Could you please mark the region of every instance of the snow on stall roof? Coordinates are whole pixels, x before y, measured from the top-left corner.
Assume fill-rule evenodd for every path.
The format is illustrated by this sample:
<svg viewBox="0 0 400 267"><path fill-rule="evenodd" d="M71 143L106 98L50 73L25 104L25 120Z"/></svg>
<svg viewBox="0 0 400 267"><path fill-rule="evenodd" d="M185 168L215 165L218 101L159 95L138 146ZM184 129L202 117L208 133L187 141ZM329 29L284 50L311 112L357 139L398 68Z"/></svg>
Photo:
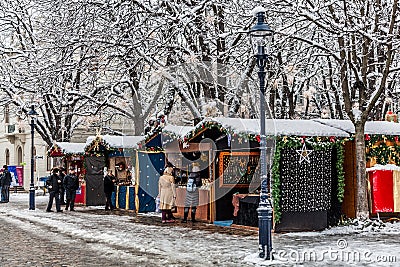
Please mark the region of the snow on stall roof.
<svg viewBox="0 0 400 267"><path fill-rule="evenodd" d="M143 139L144 141L144 136L121 136L103 135L105 136L101 136L102 140L103 140L109 145L114 148L138 148L138 143L140 143ZM89 145L96 138L95 136L92 136L88 137L85 145Z"/></svg>
<svg viewBox="0 0 400 267"><path fill-rule="evenodd" d="M181 126L168 124L161 130L166 133L171 133L179 137L183 137L184 136L194 129L194 126Z"/></svg>
<svg viewBox="0 0 400 267"><path fill-rule="evenodd" d="M314 121L318 122L325 125L339 129L349 133L355 133L355 129L353 123L349 120L330 119L314 119Z"/></svg>
<svg viewBox="0 0 400 267"><path fill-rule="evenodd" d="M383 165L377 164L372 167L368 168L366 168L366 171L384 170L391 170L400 171L400 167L393 164L391 164Z"/></svg>
<svg viewBox="0 0 400 267"><path fill-rule="evenodd" d="M385 121L367 121L366 124L365 129L365 133L368 134L376 134L395 135L400 135L400 124L398 123L391 122Z"/></svg>
<svg viewBox="0 0 400 267"><path fill-rule="evenodd" d="M365 127L365 134L374 134L395 135L400 135L400 123L397 123L385 121L367 121ZM325 125L337 128L352 134L356 133L355 132L355 128L351 121L349 120L326 119L314 119L314 121L321 123Z"/></svg>
<svg viewBox="0 0 400 267"><path fill-rule="evenodd" d="M310 120L296 120L280 119L272 120L268 119L266 122L266 134L271 135L284 136L282 135L301 136L326 136L349 137L349 134L342 130L332 127ZM230 129L236 133L259 134L260 130L260 123L258 119L223 118L208 118L197 124L200 125L206 122L214 122L218 123L225 128Z"/></svg>
<svg viewBox="0 0 400 267"><path fill-rule="evenodd" d="M84 149L86 145L85 143L79 143L61 142L56 142L56 145L64 152L62 153L78 154L82 154L84 153Z"/></svg>

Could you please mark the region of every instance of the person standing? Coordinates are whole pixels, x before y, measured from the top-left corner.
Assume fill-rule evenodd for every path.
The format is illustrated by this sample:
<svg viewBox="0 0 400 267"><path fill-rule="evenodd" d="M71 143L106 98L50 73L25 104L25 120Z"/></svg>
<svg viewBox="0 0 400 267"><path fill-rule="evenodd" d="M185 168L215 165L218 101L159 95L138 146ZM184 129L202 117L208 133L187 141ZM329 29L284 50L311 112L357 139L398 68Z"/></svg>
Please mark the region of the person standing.
<svg viewBox="0 0 400 267"><path fill-rule="evenodd" d="M69 174L64 177L63 184L65 190L66 196L66 205L65 210L69 210L67 209L70 208L70 211L75 211L74 208L74 204L76 195L76 191L79 187L79 180L75 173L75 168L71 167L69 169Z"/></svg>
<svg viewBox="0 0 400 267"><path fill-rule="evenodd" d="M113 175L112 170L108 170L108 172L104 178L104 192L106 197L106 201L105 210L112 210L115 208L112 204L111 202L111 198L112 194L115 190L116 177Z"/></svg>
<svg viewBox="0 0 400 267"><path fill-rule="evenodd" d="M4 169L0 169L0 203L3 202L2 186L3 174Z"/></svg>
<svg viewBox="0 0 400 267"><path fill-rule="evenodd" d="M65 189L64 184L62 184L60 190L60 203L61 205L65 205L66 204L65 201ZM63 182L66 175L66 169L64 167L60 167L59 170L59 176L61 181Z"/></svg>
<svg viewBox="0 0 400 267"><path fill-rule="evenodd" d="M4 169L1 181L1 202L6 203L10 202L9 201L9 191L12 180L12 178L11 174L8 169L8 166L4 164L3 169Z"/></svg>
<svg viewBox="0 0 400 267"><path fill-rule="evenodd" d="M186 188L186 194L184 206L184 217L182 221L184 223L188 222L187 221L188 216L190 208L191 208L191 220L192 222L196 222L195 218L197 206L199 205L199 189L202 185L202 181L200 173L200 169L198 165L194 165L191 172L188 177L188 180Z"/></svg>
<svg viewBox="0 0 400 267"><path fill-rule="evenodd" d="M176 194L175 181L173 176L172 175L173 171L173 167L167 167L164 171L163 175L159 177L159 182L158 187L159 185L160 208L160 209L162 213L162 223L170 222L174 222L173 217L173 215L171 209L175 204L176 198Z"/></svg>
<svg viewBox="0 0 400 267"><path fill-rule="evenodd" d="M52 209L53 201L55 198L57 212L62 212L60 202L60 191L62 186L62 182L58 174L59 173L59 169L57 168L52 169L52 174L46 182L48 186L49 196L49 200L48 205L46 211L48 212L52 212L51 207Z"/></svg>

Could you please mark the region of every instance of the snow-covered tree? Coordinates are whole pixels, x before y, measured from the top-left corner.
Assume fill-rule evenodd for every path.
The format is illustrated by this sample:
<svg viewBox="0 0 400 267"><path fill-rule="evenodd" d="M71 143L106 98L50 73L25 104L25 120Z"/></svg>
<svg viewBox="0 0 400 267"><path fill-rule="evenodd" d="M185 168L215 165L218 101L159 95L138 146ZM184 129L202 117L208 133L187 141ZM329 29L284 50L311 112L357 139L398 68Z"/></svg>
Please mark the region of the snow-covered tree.
<svg viewBox="0 0 400 267"><path fill-rule="evenodd" d="M284 16L287 21L282 27L277 30L281 38L285 37L300 41L320 51L321 55L329 58L332 70L337 68L338 72L333 75L329 73L331 77L338 76L334 84L340 89L345 114L354 124L356 131L355 137L357 161L357 183L358 187L357 216L364 217L368 216L365 164L364 126L380 97L389 90L392 82L399 70L399 29L400 25L399 16L399 5L398 0L390 1L375 0L371 1L314 1L271 1L269 12L275 16ZM303 25L296 31L291 31L289 25ZM310 36L317 34L319 38L310 38Z"/></svg>

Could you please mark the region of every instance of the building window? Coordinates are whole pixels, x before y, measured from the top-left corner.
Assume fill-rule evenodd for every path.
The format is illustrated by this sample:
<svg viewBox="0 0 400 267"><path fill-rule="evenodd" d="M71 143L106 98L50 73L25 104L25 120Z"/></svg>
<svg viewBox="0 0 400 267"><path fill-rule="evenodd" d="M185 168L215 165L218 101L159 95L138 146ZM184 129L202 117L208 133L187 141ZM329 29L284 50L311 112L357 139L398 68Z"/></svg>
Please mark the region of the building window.
<svg viewBox="0 0 400 267"><path fill-rule="evenodd" d="M5 161L6 165L10 165L10 154L9 149L6 149L5 152Z"/></svg>
<svg viewBox="0 0 400 267"><path fill-rule="evenodd" d="M21 166L21 164L23 161L23 156L22 147L19 146L17 149L17 160L18 158L17 163L18 164L16 165Z"/></svg>

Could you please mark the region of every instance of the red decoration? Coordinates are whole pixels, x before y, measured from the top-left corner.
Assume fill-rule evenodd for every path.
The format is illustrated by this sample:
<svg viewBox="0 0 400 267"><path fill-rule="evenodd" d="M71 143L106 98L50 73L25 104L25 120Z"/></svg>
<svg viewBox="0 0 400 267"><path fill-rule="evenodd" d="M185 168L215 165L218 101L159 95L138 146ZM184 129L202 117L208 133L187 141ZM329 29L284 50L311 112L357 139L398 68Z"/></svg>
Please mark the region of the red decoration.
<svg viewBox="0 0 400 267"><path fill-rule="evenodd" d="M365 140L368 141L371 139L369 135L367 133L365 136Z"/></svg>
<svg viewBox="0 0 400 267"><path fill-rule="evenodd" d="M329 142L333 142L331 143L335 142L335 137L333 136L331 136L329 140L331 141Z"/></svg>
<svg viewBox="0 0 400 267"><path fill-rule="evenodd" d="M261 135L256 135L256 139L259 143L261 141L260 136Z"/></svg>
<svg viewBox="0 0 400 267"><path fill-rule="evenodd" d="M393 172L390 170L377 170L369 173L369 177L372 189L371 191L372 205L372 213L381 212L393 212L394 210L393 182Z"/></svg>
<svg viewBox="0 0 400 267"><path fill-rule="evenodd" d="M399 137L397 136L394 137L395 142L398 142L399 141Z"/></svg>
<svg viewBox="0 0 400 267"><path fill-rule="evenodd" d="M301 139L301 143L304 144L305 143L305 139L304 135Z"/></svg>

